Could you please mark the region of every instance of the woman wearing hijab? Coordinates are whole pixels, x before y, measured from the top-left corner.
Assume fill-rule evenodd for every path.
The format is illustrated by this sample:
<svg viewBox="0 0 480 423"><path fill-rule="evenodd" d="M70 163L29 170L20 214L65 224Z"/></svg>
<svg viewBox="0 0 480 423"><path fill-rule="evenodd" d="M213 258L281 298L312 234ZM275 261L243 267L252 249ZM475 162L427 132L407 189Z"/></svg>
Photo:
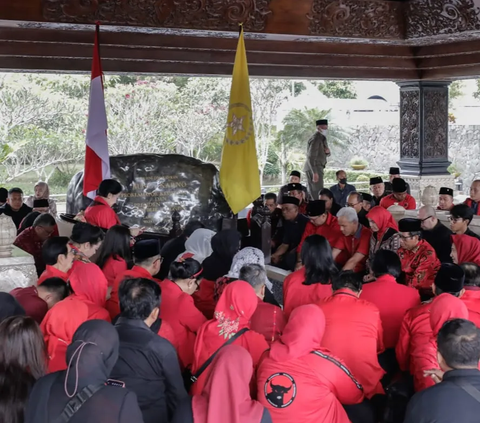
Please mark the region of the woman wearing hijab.
<svg viewBox="0 0 480 423"><path fill-rule="evenodd" d="M332 295L331 279L337 274L337 269L333 260L331 247L326 239L320 235L311 235L305 239L301 250L302 268L288 275L283 284L284 311L287 319L295 308L303 305L315 303Z"/></svg>
<svg viewBox="0 0 480 423"><path fill-rule="evenodd" d="M15 316L6 318L0 324L0 423L20 423L24 421L24 412L29 393L37 379L45 375L46 371L46 365L45 348L41 331L36 323L32 318L24 316Z"/></svg>
<svg viewBox="0 0 480 423"><path fill-rule="evenodd" d="M172 423L217 423L221 422L236 423L272 423L269 412L258 402L251 398L249 390L249 384L253 374L252 358L244 348L234 345L228 345L220 351L211 364L212 370L207 379L205 386L200 394L196 395L190 400L177 408ZM233 367L231 362L236 363Z"/></svg>
<svg viewBox="0 0 480 423"><path fill-rule="evenodd" d="M227 341L243 329L247 330L236 339L232 344L241 346L248 350L252 357L254 368L258 365L261 356L268 346L263 336L249 329L249 322L257 307L258 300L255 291L246 281L237 281L227 285L215 309L214 318L203 325L198 332L194 348L194 360L191 373L195 374L206 361ZM211 370L209 365L192 387L192 394L200 394L204 388L205 382Z"/></svg>
<svg viewBox="0 0 480 423"><path fill-rule="evenodd" d="M213 250L212 249L211 240L215 234L215 232L211 230L203 228L201 228L194 231L191 235L185 242L185 251L177 256L177 260L180 258L193 258L201 264L203 264L203 261L212 254Z"/></svg>
<svg viewBox="0 0 480 423"><path fill-rule="evenodd" d="M164 280L160 283L162 302L160 309L160 318L169 323L175 333L178 346L177 350L180 363L182 370L186 368L190 368L193 362L193 350L197 332L207 319L195 306L192 296L198 288L202 272L202 266L195 259L189 258L188 259L176 261L171 264L170 269L169 278Z"/></svg>
<svg viewBox="0 0 480 423"><path fill-rule="evenodd" d="M25 204L30 207L41 212L47 212L54 217L58 216L57 215L57 210L56 201L50 198L49 185L45 182L38 182L34 188L34 195L29 197L25 200ZM46 200L47 202L46 207L41 209L41 210L37 207L35 207L35 201L39 200Z"/></svg>
<svg viewBox="0 0 480 423"><path fill-rule="evenodd" d="M111 324L100 320L92 320L81 325L76 332L67 350L67 370L48 375L40 379L34 387L27 406L25 423L51 423L60 417L69 403L80 396L90 395L89 399L80 407L75 407L69 423L143 423L143 418L134 393L123 387L121 381L112 386L107 381L118 358L119 346L119 340L117 332Z"/></svg>
<svg viewBox="0 0 480 423"><path fill-rule="evenodd" d="M240 246L241 236L239 232L235 230L224 230L215 234L211 239L212 254L205 259L203 263L202 282L198 291L194 296L196 306L208 319L212 319L215 308L214 289L216 280L224 275L229 271L233 258L238 251Z"/></svg>
<svg viewBox="0 0 480 423"><path fill-rule="evenodd" d="M342 404L359 404L364 400L363 388L342 361L334 356L326 349L321 346L326 323L324 313L316 304L301 305L293 311L280 339L272 344L271 348L262 360L257 372L257 383L258 401L269 410L275 423L288 423L292 422L313 423L319 422L338 423L349 423L350 419Z"/></svg>
<svg viewBox="0 0 480 423"><path fill-rule="evenodd" d="M396 253L400 246L400 237L398 231L398 226L391 213L381 206L375 206L368 212L367 216L372 234L370 242L369 256L367 262L367 267L370 271L376 252L380 249L392 251ZM367 275L365 281L365 282L373 280L373 275Z"/></svg>
<svg viewBox="0 0 480 423"><path fill-rule="evenodd" d="M470 263L474 263L480 266L480 241L477 239L468 235L463 234L459 235L452 235L452 251L451 255L452 259L455 264Z"/></svg>
<svg viewBox="0 0 480 423"><path fill-rule="evenodd" d="M9 317L14 316L25 316L26 314L25 310L11 294L4 292L0 292L0 322Z"/></svg>

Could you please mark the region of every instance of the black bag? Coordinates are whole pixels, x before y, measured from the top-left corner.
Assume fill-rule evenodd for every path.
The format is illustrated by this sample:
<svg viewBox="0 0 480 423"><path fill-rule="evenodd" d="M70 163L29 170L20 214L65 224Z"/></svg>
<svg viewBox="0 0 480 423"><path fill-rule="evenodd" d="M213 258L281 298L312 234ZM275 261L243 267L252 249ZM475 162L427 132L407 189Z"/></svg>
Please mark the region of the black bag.
<svg viewBox="0 0 480 423"><path fill-rule="evenodd" d="M73 416L93 395L105 386L103 383L98 385L88 385L75 395L66 405L60 416L55 419L52 423L68 423Z"/></svg>
<svg viewBox="0 0 480 423"><path fill-rule="evenodd" d="M224 347L231 344L242 335L250 329L246 328L243 328L218 348L205 362L198 370L193 376L190 368L186 368L183 373L183 378L185 387L188 393L191 387L198 379L205 370L206 370L220 350Z"/></svg>

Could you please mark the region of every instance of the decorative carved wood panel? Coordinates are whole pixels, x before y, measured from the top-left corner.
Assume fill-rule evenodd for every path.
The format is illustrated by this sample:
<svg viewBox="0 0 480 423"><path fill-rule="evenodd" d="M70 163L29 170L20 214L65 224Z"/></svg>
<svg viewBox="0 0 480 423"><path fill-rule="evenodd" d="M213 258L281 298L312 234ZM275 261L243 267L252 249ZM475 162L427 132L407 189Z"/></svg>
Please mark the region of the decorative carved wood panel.
<svg viewBox="0 0 480 423"><path fill-rule="evenodd" d="M448 87L443 87L438 89L434 88L424 88L424 159L448 159Z"/></svg>
<svg viewBox="0 0 480 423"><path fill-rule="evenodd" d="M400 95L400 151L401 159L406 158L419 158L420 122L420 93L418 89L412 89L408 90L401 90Z"/></svg>

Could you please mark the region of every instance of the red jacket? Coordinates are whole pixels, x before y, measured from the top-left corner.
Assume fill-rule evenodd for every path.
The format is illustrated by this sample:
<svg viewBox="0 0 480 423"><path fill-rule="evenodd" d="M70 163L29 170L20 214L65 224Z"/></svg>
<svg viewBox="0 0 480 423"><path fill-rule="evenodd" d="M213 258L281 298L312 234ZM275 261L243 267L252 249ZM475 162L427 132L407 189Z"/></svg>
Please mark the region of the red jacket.
<svg viewBox="0 0 480 423"><path fill-rule="evenodd" d="M145 269L139 266L134 266L131 270L127 270L117 276L113 285L110 297L107 301L106 308L110 314L112 321L120 312L118 293L119 287L121 283L124 279L131 278L144 278L153 280L158 283L160 282L153 278L151 274Z"/></svg>
<svg viewBox="0 0 480 423"><path fill-rule="evenodd" d="M415 210L416 208L416 203L415 198L408 194L407 193L404 201L400 202L394 198L393 194L390 194L383 198L380 202L380 206L386 209L387 209L391 206L397 204L407 210Z"/></svg>
<svg viewBox="0 0 480 423"><path fill-rule="evenodd" d="M262 299L258 298L258 305L250 321L250 328L254 331L263 335L269 345L280 337L286 324L286 319L284 313L281 308L273 304L265 303Z"/></svg>
<svg viewBox="0 0 480 423"><path fill-rule="evenodd" d="M471 198L467 198L464 203L474 210L473 203L474 203L472 199ZM477 208L476 215L480 215L480 206L477 206Z"/></svg>
<svg viewBox="0 0 480 423"><path fill-rule="evenodd" d="M40 325L48 310L48 305L43 299L38 296L38 292L36 286L31 286L24 288L16 288L9 293L18 301L20 305L24 308L26 315L32 317Z"/></svg>
<svg viewBox="0 0 480 423"><path fill-rule="evenodd" d="M480 288L475 287L465 286L465 291L460 299L465 303L469 312L469 320L473 322L476 326L480 328Z"/></svg>
<svg viewBox="0 0 480 423"><path fill-rule="evenodd" d="M320 226L316 226L310 222L308 222L305 229L300 243L297 249L297 252L301 252L301 250L303 243L307 237L315 234L320 235L326 238L330 245L334 245L338 237L342 235L339 227L337 218L329 213L326 222Z"/></svg>
<svg viewBox="0 0 480 423"><path fill-rule="evenodd" d="M182 291L180 287L172 281L166 279L160 283L162 294L162 300L160 308L160 316L163 321L169 323L175 333L178 346L178 353L179 359L182 369L191 366L194 358L193 351L197 330L207 321L205 317L195 306L192 297L188 294Z"/></svg>
<svg viewBox="0 0 480 423"><path fill-rule="evenodd" d="M432 246L424 240L420 240L418 245L412 250L407 250L402 247L398 249L397 253L401 260L402 269L405 273L406 280L406 284L411 287L418 289L421 293L433 295L431 288L437 273L440 267L440 263Z"/></svg>
<svg viewBox="0 0 480 423"><path fill-rule="evenodd" d="M366 228L359 223L357 232L351 236L346 236L342 234L332 246L332 248L338 249L346 254L341 254L336 258L336 262L342 266L356 253L360 253L364 255L364 257L356 266L354 270L356 272L364 272L370 249L370 240L372 233L370 229Z"/></svg>
<svg viewBox="0 0 480 423"><path fill-rule="evenodd" d="M206 279L202 279L200 285L199 290L192 295L196 308L202 312L207 319L212 319L214 312L216 304L214 297L215 291L215 281L210 281Z"/></svg>
<svg viewBox="0 0 480 423"><path fill-rule="evenodd" d="M437 359L437 344L436 339L438 334L444 323L449 320L458 318L463 319L468 319L468 310L464 303L458 298L448 293L444 293L439 296L434 298L431 304L429 316L429 321L432 332L430 337L426 343L419 350L412 363L413 367L414 385L416 393L436 384L430 377L424 377L424 371L434 369L440 369Z"/></svg>
<svg viewBox="0 0 480 423"><path fill-rule="evenodd" d="M108 282L108 286L111 287L113 286L117 276L124 273L127 269L127 264L125 260L121 258L117 258L109 257L106 261L102 269L103 272Z"/></svg>
<svg viewBox="0 0 480 423"><path fill-rule="evenodd" d="M41 275L38 280L37 285L41 285L46 279L57 277L63 279L66 283L68 279L68 274L61 271L52 266L48 265L46 265L46 269Z"/></svg>
<svg viewBox="0 0 480 423"><path fill-rule="evenodd" d="M384 391L380 381L385 373L379 364L377 355L384 351L382 324L378 308L373 304L358 298L354 293L347 289L340 289L330 297L318 303L324 312L326 319L326 330L322 342L322 346L328 349L336 356L343 360L358 380L363 385L365 397L370 398L376 394L383 394Z"/></svg>
<svg viewBox="0 0 480 423"><path fill-rule="evenodd" d="M14 245L33 256L35 263L36 270L39 275L45 270L45 265L43 261L42 250L44 242L37 234L34 227L29 227L19 234L14 242Z"/></svg>
<svg viewBox="0 0 480 423"><path fill-rule="evenodd" d="M400 329L399 337L396 348L396 355L399 366L402 371L409 371L411 374L413 370L412 362L418 353L429 340L432 332L429 320L431 301L419 305L407 311L403 319Z"/></svg>
<svg viewBox="0 0 480 423"><path fill-rule="evenodd" d="M117 215L113 209L106 202L101 196L97 196L92 204L86 209L84 214L85 218L88 223L101 228L107 230L116 225L120 225L121 223Z"/></svg>
<svg viewBox="0 0 480 423"><path fill-rule="evenodd" d="M327 349L322 346L322 337L325 330L325 318L321 310L315 304L301 306L294 310L280 340L273 343L270 350L264 355L257 372L257 383L258 401L269 410L272 420L276 423L300 422L305 423L350 423L342 404L356 404L362 402L364 395L360 385L342 360L336 357Z"/></svg>
<svg viewBox="0 0 480 423"><path fill-rule="evenodd" d="M420 304L420 297L417 290L397 283L394 277L390 275L382 275L375 282L364 284L360 298L376 305L380 312L384 336L383 340L385 348L395 348L398 340L401 325L406 312L411 308Z"/></svg>
<svg viewBox="0 0 480 423"><path fill-rule="evenodd" d="M292 311L297 307L303 305L316 303L332 295L332 288L331 284L324 284L318 283L310 285L303 285L305 278L305 268L301 268L286 277L283 284L284 313L288 319Z"/></svg>

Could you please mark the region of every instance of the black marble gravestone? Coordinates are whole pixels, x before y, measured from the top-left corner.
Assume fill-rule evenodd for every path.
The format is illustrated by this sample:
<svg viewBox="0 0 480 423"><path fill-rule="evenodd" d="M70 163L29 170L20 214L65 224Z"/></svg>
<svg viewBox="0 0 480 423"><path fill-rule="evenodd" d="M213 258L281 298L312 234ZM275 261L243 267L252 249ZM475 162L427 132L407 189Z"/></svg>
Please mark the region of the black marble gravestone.
<svg viewBox="0 0 480 423"><path fill-rule="evenodd" d="M190 220L200 220L209 228L217 231L221 229L222 218L229 218L233 216L219 185L218 171L215 166L190 157L177 155L137 154L139 155L123 155L111 157L110 161L112 178L120 182L125 187L115 208L122 223L130 226L136 224L143 227L149 232L168 235L172 227L172 213L177 210L180 215L180 223L182 227ZM67 195L67 214L76 214L87 207L91 200L83 196L83 170L73 177L69 185Z"/></svg>

